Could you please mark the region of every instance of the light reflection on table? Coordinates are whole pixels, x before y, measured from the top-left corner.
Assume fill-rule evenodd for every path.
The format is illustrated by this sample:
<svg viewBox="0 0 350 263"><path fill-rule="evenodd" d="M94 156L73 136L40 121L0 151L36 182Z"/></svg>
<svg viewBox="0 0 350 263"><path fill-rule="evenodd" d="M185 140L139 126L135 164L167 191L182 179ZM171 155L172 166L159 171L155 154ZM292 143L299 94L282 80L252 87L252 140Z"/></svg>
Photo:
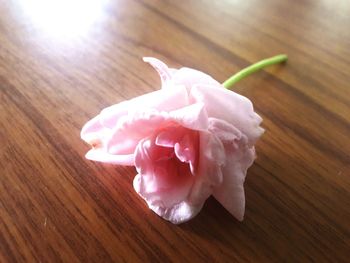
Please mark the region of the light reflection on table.
<svg viewBox="0 0 350 263"><path fill-rule="evenodd" d="M94 24L98 22L103 16L104 8L108 1L109 0L23 0L18 1L19 5L23 12L23 14L28 20L26 21L37 30L51 38L55 38L61 40L87 36L87 35Z"/></svg>

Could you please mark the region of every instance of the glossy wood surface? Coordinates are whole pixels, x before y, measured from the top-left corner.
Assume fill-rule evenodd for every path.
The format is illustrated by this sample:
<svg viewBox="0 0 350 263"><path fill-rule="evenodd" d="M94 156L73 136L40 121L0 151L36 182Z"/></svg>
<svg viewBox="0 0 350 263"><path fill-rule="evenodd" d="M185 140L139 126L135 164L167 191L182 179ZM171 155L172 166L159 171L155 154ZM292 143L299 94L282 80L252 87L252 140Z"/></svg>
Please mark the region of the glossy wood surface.
<svg viewBox="0 0 350 263"><path fill-rule="evenodd" d="M350 250L350 0L310 0L288 1L271 0L169 1L146 0L86 1L12 1L0 0L0 262L349 262ZM194 220L179 226L166 222L151 212L133 190L134 168L101 164L86 160L83 155L90 148L81 141L79 134L83 124L105 107L159 88L160 83L157 74L140 58L153 55L174 67L187 66L201 70L221 81L251 63L280 53L289 54L287 65L273 66L240 82L234 89L252 100L256 110L264 119L263 126L267 131L257 145L258 158L250 169L245 183L246 195L246 213L244 222L238 222L214 199L210 198L202 211Z"/></svg>

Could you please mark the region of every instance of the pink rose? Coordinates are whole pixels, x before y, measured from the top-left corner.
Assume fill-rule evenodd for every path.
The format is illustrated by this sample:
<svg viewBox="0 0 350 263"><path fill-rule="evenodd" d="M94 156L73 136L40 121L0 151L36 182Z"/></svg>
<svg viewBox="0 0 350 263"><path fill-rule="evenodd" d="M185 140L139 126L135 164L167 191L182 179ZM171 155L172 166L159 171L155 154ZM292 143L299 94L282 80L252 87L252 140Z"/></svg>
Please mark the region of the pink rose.
<svg viewBox="0 0 350 263"><path fill-rule="evenodd" d="M138 173L134 179L134 189L147 203L150 208L161 217L176 224L184 222L194 217L201 209L206 199L212 195L233 215L239 220L243 220L245 207L244 184L247 169L252 165L255 157L254 144L264 131L259 125L263 119L254 112L251 100L226 89L209 75L190 68L170 69L162 62L154 58L143 58L158 71L162 81L162 89L106 108L83 127L80 137L93 147L85 156L91 160L124 165L135 165Z"/></svg>

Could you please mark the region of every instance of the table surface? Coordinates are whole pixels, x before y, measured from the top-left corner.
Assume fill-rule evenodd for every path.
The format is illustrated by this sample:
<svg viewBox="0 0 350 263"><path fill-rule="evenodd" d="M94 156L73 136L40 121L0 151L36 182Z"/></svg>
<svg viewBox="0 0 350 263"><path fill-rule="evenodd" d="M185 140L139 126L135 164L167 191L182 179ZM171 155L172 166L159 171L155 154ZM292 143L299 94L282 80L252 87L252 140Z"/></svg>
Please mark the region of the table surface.
<svg viewBox="0 0 350 263"><path fill-rule="evenodd" d="M287 261L346 262L350 256L350 91L350 1L333 0L315 1L310 0L290 1L269 0L197 1L118 0L114 1L0 1L0 262L244 262ZM205 72L221 81L253 62L281 53L289 54L289 63L270 67L241 81L233 89L252 100L256 110L263 118L266 132L256 146L258 157L248 173L245 183L246 199L245 221L239 223L213 198L209 198L200 214L190 222L180 225L173 225L154 214L133 190L134 168L102 164L86 160L84 156L89 147L80 138L80 130L83 124L105 107L159 88L160 80L151 67L142 61L142 56L154 56L174 67L188 66Z"/></svg>

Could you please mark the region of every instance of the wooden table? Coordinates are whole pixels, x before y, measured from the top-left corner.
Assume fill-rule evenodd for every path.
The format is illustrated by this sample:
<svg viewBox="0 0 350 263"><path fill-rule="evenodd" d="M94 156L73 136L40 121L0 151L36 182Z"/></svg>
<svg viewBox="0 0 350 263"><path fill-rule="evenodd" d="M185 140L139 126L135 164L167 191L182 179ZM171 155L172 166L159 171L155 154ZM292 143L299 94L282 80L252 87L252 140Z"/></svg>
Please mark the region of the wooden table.
<svg viewBox="0 0 350 263"><path fill-rule="evenodd" d="M2 1L0 6L0 262L270 262L349 262L350 252L350 32L350 2L346 0L300 1L259 0L237 1L160 1L155 0L77 1ZM188 66L206 72L221 81L253 62L284 52L289 55L288 64L271 67L240 82L233 90L253 100L256 111L264 118L263 127L267 130L257 145L258 158L250 169L245 183L246 197L246 213L244 222L237 222L215 199L210 198L200 214L192 221L176 226L162 219L152 212L133 190L132 181L136 173L134 168L102 164L86 160L83 156L89 148L80 138L80 130L83 124L105 107L159 88L160 84L157 74L140 58L153 55L174 67Z"/></svg>

